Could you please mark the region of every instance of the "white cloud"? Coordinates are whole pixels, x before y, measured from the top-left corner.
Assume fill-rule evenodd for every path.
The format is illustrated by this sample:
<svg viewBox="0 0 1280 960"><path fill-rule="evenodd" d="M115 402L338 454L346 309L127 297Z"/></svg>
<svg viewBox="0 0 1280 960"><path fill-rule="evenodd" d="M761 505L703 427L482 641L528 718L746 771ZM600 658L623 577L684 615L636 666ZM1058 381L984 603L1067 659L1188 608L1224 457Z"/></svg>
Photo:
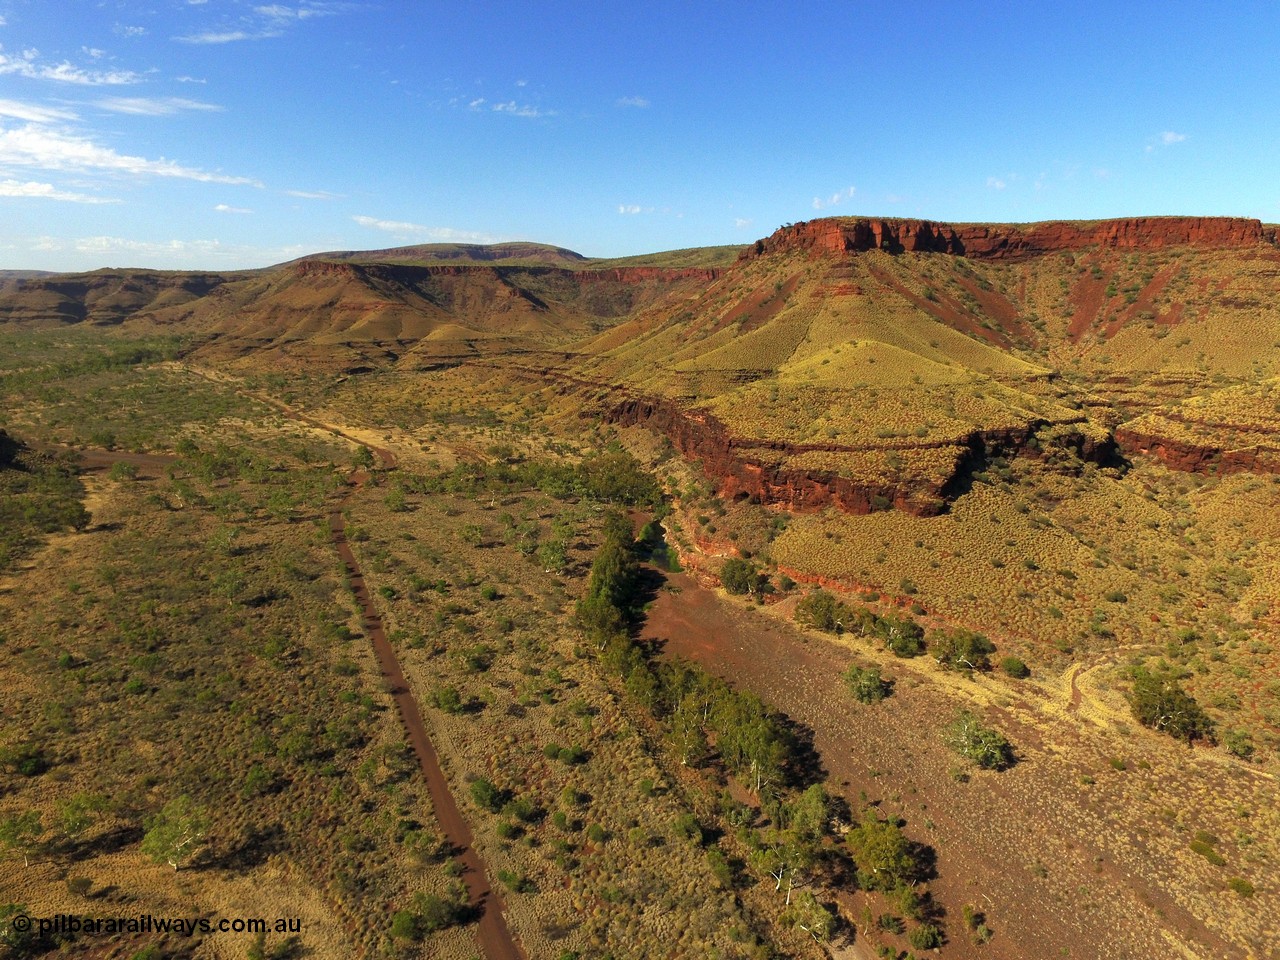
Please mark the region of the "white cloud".
<svg viewBox="0 0 1280 960"><path fill-rule="evenodd" d="M263 186L251 178L231 176L181 165L163 158L156 160L122 154L71 133L29 123L21 127L0 130L0 163L49 170L101 171L138 176L155 176L225 184Z"/></svg>
<svg viewBox="0 0 1280 960"><path fill-rule="evenodd" d="M121 36L129 38L147 35L148 31L145 27L134 25L115 24L114 32Z"/></svg>
<svg viewBox="0 0 1280 960"><path fill-rule="evenodd" d="M557 115L555 111L543 111L530 105L518 104L514 100L503 103L494 103L491 108L494 112L501 112L521 117L534 118Z"/></svg>
<svg viewBox="0 0 1280 960"><path fill-rule="evenodd" d="M277 20L302 20L318 17L335 15L352 9L352 5L344 2L307 2L295 7L291 7L280 4L274 4L254 7L254 12L258 15Z"/></svg>
<svg viewBox="0 0 1280 960"><path fill-rule="evenodd" d="M848 200L852 199L856 191L856 187L850 186L842 190L837 192L826 198L820 197L814 197L812 201L812 207L816 210L821 210L838 205Z"/></svg>
<svg viewBox="0 0 1280 960"><path fill-rule="evenodd" d="M114 97L96 101L97 106L108 111L134 115L157 116L166 116L185 111L221 112L224 108L219 105L175 97L159 98L136 98Z"/></svg>
<svg viewBox="0 0 1280 960"><path fill-rule="evenodd" d="M106 51L101 49L84 46L82 46L80 50L92 59L99 59L105 56Z"/></svg>
<svg viewBox="0 0 1280 960"><path fill-rule="evenodd" d="M752 225L753 220L748 218L735 218L734 224L736 229L747 229Z"/></svg>
<svg viewBox="0 0 1280 960"><path fill-rule="evenodd" d="M203 239L152 241L105 235L69 239L41 236L32 244L35 250L79 254L78 268L102 266L107 257L127 257L138 265L187 269L207 268L215 261L221 266L234 268L283 262L308 252L299 246L264 248L228 244L216 239Z"/></svg>
<svg viewBox="0 0 1280 960"><path fill-rule="evenodd" d="M176 81L180 83L188 83L207 84L207 79L198 79L188 75L184 75L176 78Z"/></svg>
<svg viewBox="0 0 1280 960"><path fill-rule="evenodd" d="M527 86L528 82L526 79L520 79L515 82L515 87L523 87Z"/></svg>
<svg viewBox="0 0 1280 960"><path fill-rule="evenodd" d="M31 181L23 182L11 179L0 181L0 197L12 197L46 199L59 201L95 204L120 203L118 199L100 197L56 189L52 184Z"/></svg>
<svg viewBox="0 0 1280 960"><path fill-rule="evenodd" d="M285 194L291 196L304 199L325 200L339 199L341 195L325 191L284 190Z"/></svg>
<svg viewBox="0 0 1280 960"><path fill-rule="evenodd" d="M1007 186L1007 182L1003 179L994 176L987 178L986 183L987 187L996 190L1004 190Z"/></svg>
<svg viewBox="0 0 1280 960"><path fill-rule="evenodd" d="M35 123L50 123L77 119L76 114L65 109L40 106L22 102L4 99L0 99L0 115Z"/></svg>
<svg viewBox="0 0 1280 960"><path fill-rule="evenodd" d="M618 205L618 214L630 215L639 214L643 208L637 205Z"/></svg>
<svg viewBox="0 0 1280 960"><path fill-rule="evenodd" d="M487 101L482 97L473 100L468 103L468 107L473 110L478 109Z"/></svg>
<svg viewBox="0 0 1280 960"><path fill-rule="evenodd" d="M391 233L409 235L429 232L429 227L408 222L387 220L361 215L355 215L352 219L358 224L365 227Z"/></svg>
<svg viewBox="0 0 1280 960"><path fill-rule="evenodd" d="M344 2L320 2L305 2L297 6L278 4L259 5L252 8L252 16L241 16L234 27L229 24L219 29L212 29L172 38L180 42L201 45L211 45L276 38L284 34L285 28L312 18L335 15L355 9L354 5Z"/></svg>
<svg viewBox="0 0 1280 960"><path fill-rule="evenodd" d="M1145 150L1148 154L1152 152L1158 147L1169 147L1187 140L1188 138L1186 134L1167 130L1162 132L1146 145Z"/></svg>
<svg viewBox="0 0 1280 960"><path fill-rule="evenodd" d="M351 218L361 226L392 234L400 238L427 239L443 242L494 243L498 239L490 235L471 231L463 231L445 227L432 227L406 222L381 219L368 216L356 215Z"/></svg>
<svg viewBox="0 0 1280 960"><path fill-rule="evenodd" d="M132 71L90 71L75 66L66 61L55 65L38 63L39 52L33 49L23 50L21 56L14 57L0 53L0 75L12 74L32 79L38 79L86 86L109 85L124 85L139 82L142 78Z"/></svg>
<svg viewBox="0 0 1280 960"><path fill-rule="evenodd" d="M232 206L221 203L215 206L214 210L221 213L242 214L250 214L254 212L250 209Z"/></svg>
<svg viewBox="0 0 1280 960"><path fill-rule="evenodd" d="M207 31L195 34L173 37L179 42L196 45L215 45L250 40L265 39L281 35L279 31L258 33L254 34L243 30L232 30L228 31Z"/></svg>
<svg viewBox="0 0 1280 960"><path fill-rule="evenodd" d="M643 97L635 96L619 98L615 104L620 107L631 107L643 109L650 106L650 101Z"/></svg>

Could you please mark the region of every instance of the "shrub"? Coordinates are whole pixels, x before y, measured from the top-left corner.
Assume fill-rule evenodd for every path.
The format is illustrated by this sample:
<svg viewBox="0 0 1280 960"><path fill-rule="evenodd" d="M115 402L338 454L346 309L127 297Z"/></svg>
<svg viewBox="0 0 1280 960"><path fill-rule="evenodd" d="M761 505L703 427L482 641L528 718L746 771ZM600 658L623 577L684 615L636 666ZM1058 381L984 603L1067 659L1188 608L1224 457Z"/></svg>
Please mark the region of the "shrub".
<svg viewBox="0 0 1280 960"><path fill-rule="evenodd" d="M896 821L879 820L874 810L867 808L859 824L848 832L845 839L856 868L859 885L865 890L887 892L910 883L919 878L920 866L912 847Z"/></svg>
<svg viewBox="0 0 1280 960"><path fill-rule="evenodd" d="M485 778L478 778L470 784L470 794L476 805L489 812L496 813L501 809L503 802L503 794L493 783Z"/></svg>
<svg viewBox="0 0 1280 960"><path fill-rule="evenodd" d="M913 658L924 653L925 647L923 629L914 621L908 618L900 618L892 616L887 616L879 619L875 626L876 633L883 638L886 646L894 655L903 658Z"/></svg>
<svg viewBox="0 0 1280 960"><path fill-rule="evenodd" d="M430 697L436 707L447 713L458 714L463 710L463 703L459 690L454 686L446 686L435 689Z"/></svg>
<svg viewBox="0 0 1280 960"><path fill-rule="evenodd" d="M809 627L836 634L852 621L851 612L847 606L839 601L830 592L823 590L815 590L796 604L796 622L802 626Z"/></svg>
<svg viewBox="0 0 1280 960"><path fill-rule="evenodd" d="M1020 658L1010 655L1002 658L1000 662L1000 666L1003 672L1009 676L1016 679L1026 679L1030 674L1030 669Z"/></svg>
<svg viewBox="0 0 1280 960"><path fill-rule="evenodd" d="M735 557L725 561L721 568L720 574L721 582L727 592L734 595L753 594L760 592L766 579L751 562Z"/></svg>
<svg viewBox="0 0 1280 960"><path fill-rule="evenodd" d="M529 893L534 892L536 888L534 882L525 875L516 873L510 870L503 869L498 871L498 878L511 892L522 893Z"/></svg>
<svg viewBox="0 0 1280 960"><path fill-rule="evenodd" d="M1240 877L1236 876L1228 879L1227 883L1229 888L1238 895L1245 898L1249 898L1253 897L1255 890L1254 886L1248 881Z"/></svg>
<svg viewBox="0 0 1280 960"><path fill-rule="evenodd" d="M695 816L690 813L684 813L677 816L673 824L673 831L676 836L701 846L704 838L703 831Z"/></svg>
<svg viewBox="0 0 1280 960"><path fill-rule="evenodd" d="M984 726L970 711L961 711L947 730L947 744L962 756L984 769L1002 770L1012 765L1014 759L1011 744L994 728Z"/></svg>
<svg viewBox="0 0 1280 960"><path fill-rule="evenodd" d="M1195 700L1183 690L1175 678L1166 673L1153 673L1141 668L1135 672L1133 687L1129 696L1129 702L1135 718L1144 725L1190 743L1197 739L1212 737L1213 727L1212 722Z"/></svg>
<svg viewBox="0 0 1280 960"><path fill-rule="evenodd" d="M908 936L909 943L916 949L934 949L942 946L944 942L944 937L941 929L932 923L925 923L911 930Z"/></svg>
<svg viewBox="0 0 1280 960"><path fill-rule="evenodd" d="M1225 860L1213 847L1212 843L1199 837L1191 841L1190 847L1193 851L1206 859L1207 861L1216 866L1222 866L1226 864Z"/></svg>
<svg viewBox="0 0 1280 960"><path fill-rule="evenodd" d="M1254 754L1254 747L1250 734L1242 730L1233 730L1226 733L1223 738L1223 745L1228 752L1241 759L1248 759Z"/></svg>
<svg viewBox="0 0 1280 960"><path fill-rule="evenodd" d="M863 668L856 665L851 665L842 675L847 687L856 700L865 704L876 703L886 698L890 693L891 685L883 679L878 668Z"/></svg>
<svg viewBox="0 0 1280 960"><path fill-rule="evenodd" d="M967 671L977 670L982 671L990 669L989 655L995 652L995 646L986 636L968 630L961 629L952 631L935 631L930 638L935 658L946 668Z"/></svg>

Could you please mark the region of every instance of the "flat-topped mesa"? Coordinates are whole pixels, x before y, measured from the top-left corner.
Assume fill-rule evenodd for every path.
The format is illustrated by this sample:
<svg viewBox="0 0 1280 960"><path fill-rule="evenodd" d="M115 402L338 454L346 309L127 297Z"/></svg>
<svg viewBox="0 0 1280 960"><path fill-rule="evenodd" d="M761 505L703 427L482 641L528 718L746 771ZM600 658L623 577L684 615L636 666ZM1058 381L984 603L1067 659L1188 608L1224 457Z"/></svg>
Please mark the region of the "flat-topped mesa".
<svg viewBox="0 0 1280 960"><path fill-rule="evenodd" d="M1142 251L1180 247L1237 249L1276 243L1276 231L1255 219L1228 217L1169 217L1130 218L1096 221L1053 221L1024 224L954 224L908 219L868 218L829 218L785 226L746 249L739 258L745 260L780 251L801 250L819 254L841 254L879 249L889 252L935 252L980 259L1013 259L1095 247Z"/></svg>

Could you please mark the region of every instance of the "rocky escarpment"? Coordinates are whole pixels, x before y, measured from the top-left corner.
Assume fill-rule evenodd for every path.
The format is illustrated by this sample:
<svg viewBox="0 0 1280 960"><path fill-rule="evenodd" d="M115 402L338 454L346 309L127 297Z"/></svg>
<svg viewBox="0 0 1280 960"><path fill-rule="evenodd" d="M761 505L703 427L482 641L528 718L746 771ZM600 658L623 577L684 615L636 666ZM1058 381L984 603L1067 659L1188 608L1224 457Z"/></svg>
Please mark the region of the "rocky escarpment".
<svg viewBox="0 0 1280 960"><path fill-rule="evenodd" d="M133 270L100 270L89 273L12 278L0 285L0 322L41 322L117 324L138 313L191 303L206 296L228 282L242 279L246 275L205 272L176 272Z"/></svg>
<svg viewBox="0 0 1280 960"><path fill-rule="evenodd" d="M796 455L808 452L861 452L861 448L833 445L797 444L732 436L723 423L706 412L687 409L666 399L631 397L616 404L606 415L607 421L624 426L643 426L664 434L685 459L700 461L704 472L716 481L719 495L729 499L744 498L798 512L810 512L832 507L854 514L865 514L888 505L919 517L944 513L950 501L966 489L973 473L992 458L1041 453L1033 439L1047 423L1039 420L1015 427L975 431L962 438L914 443L912 448L955 448L954 471L942 480L922 478L895 483L852 477L826 471L793 469L768 462L753 450ZM1063 439L1058 445L1083 459L1108 463L1116 454L1113 442L1088 439L1083 433Z"/></svg>
<svg viewBox="0 0 1280 960"><path fill-rule="evenodd" d="M979 259L1016 259L1058 252L1102 248L1146 251L1178 247L1233 249L1276 244L1276 231L1255 219L1224 217L1143 217L1088 222L1060 221L1026 224L955 224L909 219L875 218L831 218L788 225L747 248L739 258L748 259L785 250L801 250L819 254L842 254L871 250L943 253Z"/></svg>
<svg viewBox="0 0 1280 960"><path fill-rule="evenodd" d="M1121 451L1127 456L1141 455L1157 458L1171 469L1192 473L1221 475L1245 472L1280 474L1280 445L1271 447L1253 446L1232 449L1226 442L1221 444L1163 435L1150 431L1121 425L1115 431L1115 439Z"/></svg>

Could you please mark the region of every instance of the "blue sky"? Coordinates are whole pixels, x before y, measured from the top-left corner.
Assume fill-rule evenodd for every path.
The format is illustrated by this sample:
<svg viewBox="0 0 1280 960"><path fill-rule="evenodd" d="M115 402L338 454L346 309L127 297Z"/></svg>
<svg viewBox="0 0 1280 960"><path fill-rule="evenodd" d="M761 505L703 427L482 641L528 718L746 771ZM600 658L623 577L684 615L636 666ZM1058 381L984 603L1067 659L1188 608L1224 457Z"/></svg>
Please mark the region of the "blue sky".
<svg viewBox="0 0 1280 960"><path fill-rule="evenodd" d="M828 215L873 214L970 221L1019 221L1149 214L1231 214L1280 221L1279 4L970 2L710 3L419 2L200 0L0 0L0 268L76 270L108 266L225 269L266 265L311 252L443 241L539 240L600 257L753 240L784 223Z"/></svg>

